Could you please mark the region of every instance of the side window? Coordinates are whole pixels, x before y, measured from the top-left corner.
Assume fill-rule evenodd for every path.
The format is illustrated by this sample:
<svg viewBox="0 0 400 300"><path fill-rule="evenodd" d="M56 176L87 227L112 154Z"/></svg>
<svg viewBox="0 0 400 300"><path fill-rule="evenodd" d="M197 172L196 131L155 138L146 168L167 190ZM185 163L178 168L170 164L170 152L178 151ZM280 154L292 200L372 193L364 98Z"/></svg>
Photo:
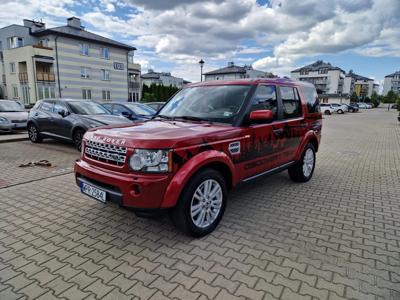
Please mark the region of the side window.
<svg viewBox="0 0 400 300"><path fill-rule="evenodd" d="M299 117L302 115L301 110L301 103L298 94L297 89L290 87L280 87L281 96L282 100L283 108L283 117L286 119L294 118Z"/></svg>
<svg viewBox="0 0 400 300"><path fill-rule="evenodd" d="M53 109L54 113L58 113L62 111L67 111L67 109L62 103L56 102L55 101L54 107Z"/></svg>
<svg viewBox="0 0 400 300"><path fill-rule="evenodd" d="M277 104L276 87L274 86L261 85L259 86L258 86L252 100L252 104L251 111L260 110L271 110L273 114L275 121L277 118Z"/></svg>
<svg viewBox="0 0 400 300"><path fill-rule="evenodd" d="M107 109L107 110L111 112L112 110L112 104L103 104L103 107Z"/></svg>
<svg viewBox="0 0 400 300"><path fill-rule="evenodd" d="M48 112L52 112L53 110L54 103L52 102L43 102L41 106L40 105L40 110Z"/></svg>
<svg viewBox="0 0 400 300"><path fill-rule="evenodd" d="M122 114L124 112L129 113L129 111L121 105L114 105L113 110L112 109L113 114Z"/></svg>
<svg viewBox="0 0 400 300"><path fill-rule="evenodd" d="M302 86L302 91L305 98L305 100L307 104L307 109L309 113L315 113L320 111L318 96L315 88L311 87L304 86L303 88Z"/></svg>

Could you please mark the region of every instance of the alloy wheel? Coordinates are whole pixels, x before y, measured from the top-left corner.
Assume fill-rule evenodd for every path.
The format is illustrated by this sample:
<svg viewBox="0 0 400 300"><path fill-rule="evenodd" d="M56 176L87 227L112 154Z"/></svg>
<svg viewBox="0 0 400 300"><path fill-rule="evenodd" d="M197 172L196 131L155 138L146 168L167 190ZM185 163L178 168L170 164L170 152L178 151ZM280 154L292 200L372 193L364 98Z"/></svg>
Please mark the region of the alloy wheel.
<svg viewBox="0 0 400 300"><path fill-rule="evenodd" d="M303 173L305 177L309 177L312 172L314 165L315 158L314 157L314 153L312 149L308 148L305 153L304 155L303 162Z"/></svg>

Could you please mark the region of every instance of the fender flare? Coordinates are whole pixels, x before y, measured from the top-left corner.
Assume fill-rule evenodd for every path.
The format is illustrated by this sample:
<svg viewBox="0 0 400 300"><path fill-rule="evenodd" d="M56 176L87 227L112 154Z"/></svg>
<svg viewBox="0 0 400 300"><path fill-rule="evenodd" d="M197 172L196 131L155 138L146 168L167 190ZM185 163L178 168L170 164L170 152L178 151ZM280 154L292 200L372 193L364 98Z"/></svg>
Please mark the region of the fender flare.
<svg viewBox="0 0 400 300"><path fill-rule="evenodd" d="M296 153L295 160L296 161L298 161L300 159L305 147L311 140L315 140L317 141L317 145L319 145L320 137L315 133L316 132L311 130L306 133L301 142ZM316 151L318 150L316 147Z"/></svg>
<svg viewBox="0 0 400 300"><path fill-rule="evenodd" d="M232 182L229 184L234 185L236 176L235 171L235 167L231 159L223 152L215 150L209 150L200 153L195 156L185 163L178 171L174 176L168 186L165 192L161 205L162 208L174 207L179 199L180 195L187 183L194 174L206 165L214 163L221 163L226 165L229 169L231 173Z"/></svg>

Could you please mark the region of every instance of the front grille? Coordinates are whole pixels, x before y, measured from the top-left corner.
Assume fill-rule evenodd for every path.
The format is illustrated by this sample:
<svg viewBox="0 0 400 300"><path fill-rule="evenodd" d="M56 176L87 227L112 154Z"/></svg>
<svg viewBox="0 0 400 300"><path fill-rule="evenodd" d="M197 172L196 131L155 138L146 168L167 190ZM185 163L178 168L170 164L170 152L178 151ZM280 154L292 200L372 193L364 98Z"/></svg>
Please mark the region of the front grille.
<svg viewBox="0 0 400 300"><path fill-rule="evenodd" d="M11 120L11 123L25 123L28 121L26 120Z"/></svg>
<svg viewBox="0 0 400 300"><path fill-rule="evenodd" d="M103 162L119 166L123 166L126 160L127 148L113 145L90 141L87 141L85 148L85 155L90 158Z"/></svg>

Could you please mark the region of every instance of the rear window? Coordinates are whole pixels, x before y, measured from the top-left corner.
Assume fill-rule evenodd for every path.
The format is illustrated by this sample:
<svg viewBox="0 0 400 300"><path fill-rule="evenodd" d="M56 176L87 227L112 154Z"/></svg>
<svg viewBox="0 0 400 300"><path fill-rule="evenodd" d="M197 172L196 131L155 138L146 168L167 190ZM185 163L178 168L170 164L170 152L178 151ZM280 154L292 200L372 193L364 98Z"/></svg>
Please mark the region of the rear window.
<svg viewBox="0 0 400 300"><path fill-rule="evenodd" d="M302 113L301 108L301 103L298 94L297 89L291 87L287 87L281 86L280 89L283 107L283 115L284 119L287 119L301 117Z"/></svg>
<svg viewBox="0 0 400 300"><path fill-rule="evenodd" d="M311 113L315 113L320 111L319 106L319 102L317 93L314 87L310 87L304 86L302 87L303 95L304 95L307 106L308 112Z"/></svg>

